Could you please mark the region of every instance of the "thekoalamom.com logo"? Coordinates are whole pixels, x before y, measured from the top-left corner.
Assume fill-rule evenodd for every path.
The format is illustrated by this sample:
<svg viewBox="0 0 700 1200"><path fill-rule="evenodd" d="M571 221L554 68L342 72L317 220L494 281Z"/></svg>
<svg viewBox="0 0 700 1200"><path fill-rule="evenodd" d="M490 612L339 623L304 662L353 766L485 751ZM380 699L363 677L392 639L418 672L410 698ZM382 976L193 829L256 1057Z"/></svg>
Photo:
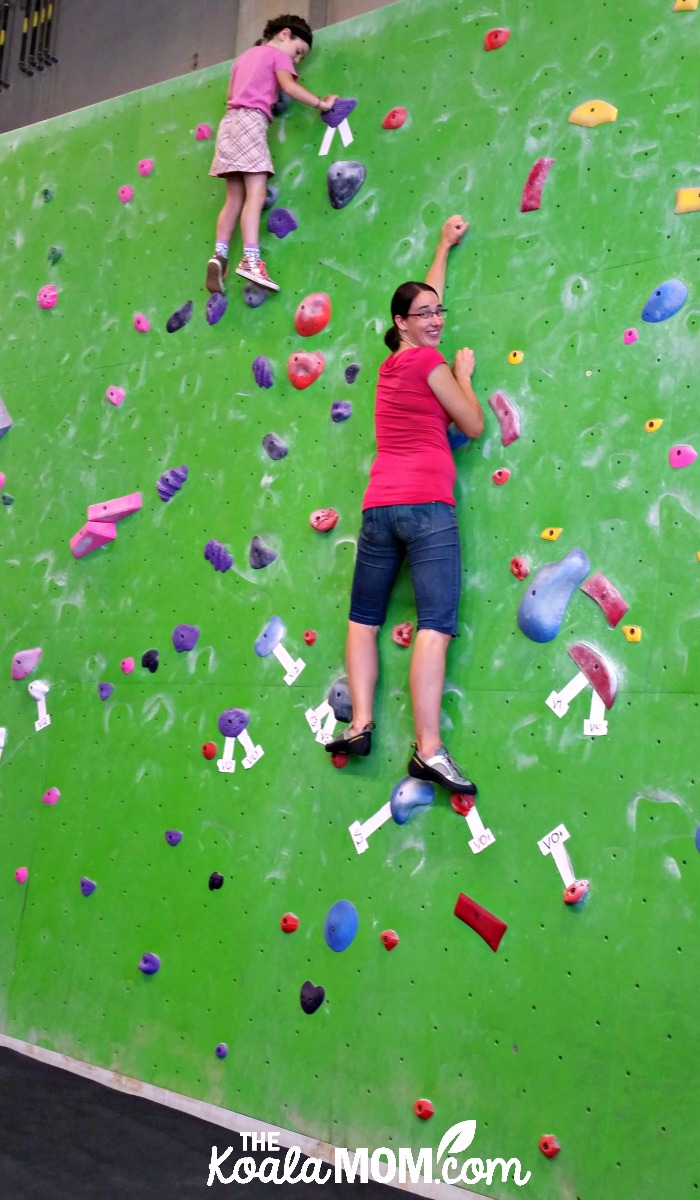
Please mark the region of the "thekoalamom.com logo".
<svg viewBox="0 0 700 1200"><path fill-rule="evenodd" d="M230 1145L221 1155L213 1145L209 1168L208 1187L215 1182L244 1184L257 1180L264 1183L325 1183L332 1179L336 1182L416 1183L420 1182L474 1185L479 1183L508 1182L510 1178L518 1186L524 1186L532 1175L528 1170L523 1177L520 1160L516 1158L469 1158L460 1166L456 1158L470 1147L476 1133L476 1120L465 1120L450 1127L443 1136L434 1160L432 1148L421 1148L415 1157L411 1148L400 1147L396 1153L389 1147L380 1147L370 1152L367 1147L353 1150L337 1147L333 1167L322 1159L308 1157L299 1165L302 1154L299 1146L288 1148L284 1159L269 1156L258 1162L251 1156L244 1156L233 1161L231 1174L226 1175L220 1170L234 1152ZM280 1151L279 1134L242 1132L243 1151Z"/></svg>

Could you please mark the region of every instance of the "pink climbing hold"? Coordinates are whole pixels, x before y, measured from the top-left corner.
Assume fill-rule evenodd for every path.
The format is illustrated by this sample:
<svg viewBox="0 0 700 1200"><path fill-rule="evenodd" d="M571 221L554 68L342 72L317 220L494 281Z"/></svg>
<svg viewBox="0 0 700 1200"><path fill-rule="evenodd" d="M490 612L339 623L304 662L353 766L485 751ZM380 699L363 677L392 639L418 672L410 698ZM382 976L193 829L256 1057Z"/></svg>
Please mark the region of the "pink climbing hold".
<svg viewBox="0 0 700 1200"><path fill-rule="evenodd" d="M487 51L492 51L502 47L508 40L510 36L510 29L501 27L488 30L484 38L484 49Z"/></svg>
<svg viewBox="0 0 700 1200"><path fill-rule="evenodd" d="M627 345L635 343L639 337L638 330L634 327L630 327L623 332L623 342Z"/></svg>
<svg viewBox="0 0 700 1200"><path fill-rule="evenodd" d="M520 580L526 579L530 572L529 567L526 561L522 557L516 556L511 559L510 565L510 569L514 576Z"/></svg>
<svg viewBox="0 0 700 1200"><path fill-rule="evenodd" d="M28 877L28 869L24 866L16 869L14 873L16 881L21 884L25 883Z"/></svg>
<svg viewBox="0 0 700 1200"><path fill-rule="evenodd" d="M57 787L52 786L42 795L42 802L49 805L55 805L59 800L61 795L60 791Z"/></svg>
<svg viewBox="0 0 700 1200"><path fill-rule="evenodd" d="M154 163L152 159L141 159L137 165L137 169L140 176L145 177L151 174L154 169Z"/></svg>
<svg viewBox="0 0 700 1200"><path fill-rule="evenodd" d="M498 390L488 398L488 403L497 418L501 432L501 443L504 447L510 445L520 437L520 419L518 411L504 392Z"/></svg>
<svg viewBox="0 0 700 1200"><path fill-rule="evenodd" d="M133 320L133 327L138 332L148 332L150 329L150 323L147 317L141 313L135 313Z"/></svg>
<svg viewBox="0 0 700 1200"><path fill-rule="evenodd" d="M116 524L103 521L101 522L87 522L70 540L70 548L75 558L81 558L114 540L117 535Z"/></svg>
<svg viewBox="0 0 700 1200"><path fill-rule="evenodd" d="M130 674L134 671L135 665L134 658L130 656L122 660L120 665L122 671L126 674Z"/></svg>
<svg viewBox="0 0 700 1200"><path fill-rule="evenodd" d="M402 127L406 120L408 113L406 108L399 106L391 109L384 117L382 123L382 127L386 129L396 129Z"/></svg>
<svg viewBox="0 0 700 1200"><path fill-rule="evenodd" d="M398 645L404 647L410 646L413 636L413 624L410 622L404 622L397 625L393 628L391 636L393 641Z"/></svg>
<svg viewBox="0 0 700 1200"><path fill-rule="evenodd" d="M120 406L125 398L125 390L116 386L109 386L106 390L105 395L109 402L116 406Z"/></svg>
<svg viewBox="0 0 700 1200"><path fill-rule="evenodd" d="M118 198L122 204L127 204L133 199L134 193L134 189L129 185L122 185L118 190Z"/></svg>
<svg viewBox="0 0 700 1200"><path fill-rule="evenodd" d="M511 472L506 468L499 468L493 473L492 478L493 483L499 486L501 486L509 480Z"/></svg>
<svg viewBox="0 0 700 1200"><path fill-rule="evenodd" d="M90 505L87 510L87 514L89 522L114 522L118 521L142 508L142 493L136 492L111 500Z"/></svg>
<svg viewBox="0 0 700 1200"><path fill-rule="evenodd" d="M0 471L0 488L3 488L5 484L6 480L6 476L5 476L4 472Z"/></svg>
<svg viewBox="0 0 700 1200"><path fill-rule="evenodd" d="M297 390L303 390L312 384L323 372L325 365L324 355L320 352L309 353L305 352L297 352L290 355L287 362L287 372L289 380Z"/></svg>
<svg viewBox="0 0 700 1200"><path fill-rule="evenodd" d="M196 127L195 134L196 140L209 140L212 136L212 129L207 123L201 123Z"/></svg>
<svg viewBox="0 0 700 1200"><path fill-rule="evenodd" d="M20 680L24 678L35 670L42 655L42 648L33 648L21 651L14 655L12 661L11 674L12 680Z"/></svg>
<svg viewBox="0 0 700 1200"><path fill-rule="evenodd" d="M329 323L331 316L330 298L326 293L318 292L309 295L300 303L296 311L294 322L295 330L300 336L307 337L320 332Z"/></svg>
<svg viewBox="0 0 700 1200"><path fill-rule="evenodd" d="M536 160L530 171L523 190L520 207L521 212L535 211L540 208L543 187L552 166L555 162L554 158L543 157Z"/></svg>
<svg viewBox="0 0 700 1200"><path fill-rule="evenodd" d="M311 514L309 520L313 529L320 532L328 531L336 526L338 519L338 513L332 508L314 510Z"/></svg>
<svg viewBox="0 0 700 1200"><path fill-rule="evenodd" d="M36 299L38 306L44 309L52 309L57 304L58 292L56 285L49 284L42 287L39 291Z"/></svg>
<svg viewBox="0 0 700 1200"><path fill-rule="evenodd" d="M669 462L672 468L682 468L691 465L697 457L697 453L692 446L685 444L679 444L671 447L669 451Z"/></svg>

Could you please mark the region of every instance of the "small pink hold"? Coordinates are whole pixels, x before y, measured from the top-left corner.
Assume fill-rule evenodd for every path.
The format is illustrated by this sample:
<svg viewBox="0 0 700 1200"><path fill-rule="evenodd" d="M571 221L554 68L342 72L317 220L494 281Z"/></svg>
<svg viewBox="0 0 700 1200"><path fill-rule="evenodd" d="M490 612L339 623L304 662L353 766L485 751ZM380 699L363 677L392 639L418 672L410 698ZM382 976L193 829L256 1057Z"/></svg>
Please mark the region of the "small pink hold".
<svg viewBox="0 0 700 1200"><path fill-rule="evenodd" d="M19 867L14 873L16 879L18 883L22 884L26 882L28 877L28 869L25 867Z"/></svg>
<svg viewBox="0 0 700 1200"><path fill-rule="evenodd" d="M42 802L49 805L55 805L59 800L61 795L60 791L57 787L52 786L42 795Z"/></svg>
<svg viewBox="0 0 700 1200"><path fill-rule="evenodd" d="M106 390L105 397L115 406L119 406L123 403L126 394L124 389L116 386L109 386Z"/></svg>
<svg viewBox="0 0 700 1200"><path fill-rule="evenodd" d="M122 185L118 190L118 198L122 204L127 204L133 199L134 193L134 189L129 185Z"/></svg>
<svg viewBox="0 0 700 1200"><path fill-rule="evenodd" d="M338 520L338 513L332 508L318 509L311 513L309 520L311 525L316 531L325 532L334 528Z"/></svg>
<svg viewBox="0 0 700 1200"><path fill-rule="evenodd" d="M196 127L195 136L197 140L209 140L212 136L212 129L207 123L201 123Z"/></svg>
<svg viewBox="0 0 700 1200"><path fill-rule="evenodd" d="M57 304L58 292L56 285L49 284L42 287L39 291L36 299L38 306L44 309L51 309Z"/></svg>
<svg viewBox="0 0 700 1200"><path fill-rule="evenodd" d="M1 471L0 472L0 488L4 487L5 482L6 478L5 474Z"/></svg>
<svg viewBox="0 0 700 1200"><path fill-rule="evenodd" d="M12 658L11 676L13 680L20 680L24 678L35 670L42 655L42 649L38 647L17 652Z"/></svg>
<svg viewBox="0 0 700 1200"><path fill-rule="evenodd" d="M140 176L145 177L151 174L154 169L154 163L152 159L141 159L138 164L137 169Z"/></svg>
<svg viewBox="0 0 700 1200"><path fill-rule="evenodd" d="M697 453L692 446L685 444L679 444L671 447L669 451L669 461L672 468L682 468L691 465L697 457Z"/></svg>
<svg viewBox="0 0 700 1200"><path fill-rule="evenodd" d="M127 657L122 660L120 665L122 670L126 675L131 674L134 670L135 666L135 662L133 657Z"/></svg>
<svg viewBox="0 0 700 1200"><path fill-rule="evenodd" d="M639 337L638 330L634 327L630 327L623 332L623 342L627 345L635 343Z"/></svg>
<svg viewBox="0 0 700 1200"><path fill-rule="evenodd" d="M147 317L141 313L135 313L133 320L133 327L138 332L148 332L150 329L150 323Z"/></svg>

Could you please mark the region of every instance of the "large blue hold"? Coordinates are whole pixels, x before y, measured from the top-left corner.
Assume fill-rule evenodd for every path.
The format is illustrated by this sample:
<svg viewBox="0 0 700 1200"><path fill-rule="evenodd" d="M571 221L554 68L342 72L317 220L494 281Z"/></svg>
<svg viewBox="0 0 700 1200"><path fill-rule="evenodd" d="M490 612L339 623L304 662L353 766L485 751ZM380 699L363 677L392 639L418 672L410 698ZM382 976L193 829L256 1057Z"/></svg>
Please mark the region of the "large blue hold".
<svg viewBox="0 0 700 1200"><path fill-rule="evenodd" d="M543 643L553 640L558 634L572 593L583 581L590 572L590 564L587 556L580 548L573 548L565 557L554 563L547 564L537 572L522 598L517 612L517 623L522 632L534 642Z"/></svg>
<svg viewBox="0 0 700 1200"><path fill-rule="evenodd" d="M641 315L643 320L650 323L658 323L671 317L681 308L687 299L688 289L682 281L677 279L670 279L660 285L652 293Z"/></svg>
<svg viewBox="0 0 700 1200"><path fill-rule="evenodd" d="M356 936L359 924L359 917L355 906L349 900L339 900L329 910L324 925L324 938L328 946L335 952L341 952L348 948Z"/></svg>
<svg viewBox="0 0 700 1200"><path fill-rule="evenodd" d="M414 812L429 806L434 802L434 785L428 781L405 776L395 786L390 797L390 807L393 820L400 825L405 824Z"/></svg>

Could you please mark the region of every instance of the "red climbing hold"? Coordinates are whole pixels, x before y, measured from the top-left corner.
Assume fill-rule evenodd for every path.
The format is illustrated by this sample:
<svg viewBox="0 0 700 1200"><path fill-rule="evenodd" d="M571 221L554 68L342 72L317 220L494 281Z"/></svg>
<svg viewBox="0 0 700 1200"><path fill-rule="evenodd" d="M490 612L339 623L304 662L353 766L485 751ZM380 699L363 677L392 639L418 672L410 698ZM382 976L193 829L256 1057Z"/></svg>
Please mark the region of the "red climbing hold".
<svg viewBox="0 0 700 1200"><path fill-rule="evenodd" d="M316 509L310 514L309 521L313 529L320 532L325 532L334 528L338 520L338 513L332 508Z"/></svg>
<svg viewBox="0 0 700 1200"><path fill-rule="evenodd" d="M303 640L307 646L312 646L317 639L317 633L313 630L305 630L303 634Z"/></svg>
<svg viewBox="0 0 700 1200"><path fill-rule="evenodd" d="M533 164L525 184L522 195L520 208L522 212L535 211L540 208L543 187L552 166L555 160L553 158L541 157Z"/></svg>
<svg viewBox="0 0 700 1200"><path fill-rule="evenodd" d="M539 1141L539 1148L546 1157L553 1158L560 1152L561 1147L556 1136L550 1134L542 1136Z"/></svg>
<svg viewBox="0 0 700 1200"><path fill-rule="evenodd" d="M510 568L515 577L521 580L525 579L529 574L529 567L523 558L516 556L511 559Z"/></svg>
<svg viewBox="0 0 700 1200"><path fill-rule="evenodd" d="M510 30L507 28L495 28L490 30L485 34L484 41L484 50L491 51L500 48L507 42L510 36Z"/></svg>
<svg viewBox="0 0 700 1200"><path fill-rule="evenodd" d="M381 941L387 951L393 950L399 942L399 938L395 931L391 930L386 930L381 935Z"/></svg>
<svg viewBox="0 0 700 1200"><path fill-rule="evenodd" d="M611 663L587 643L577 643L568 648L568 653L591 684L595 692L599 695L608 710L613 706L617 692L617 678Z"/></svg>
<svg viewBox="0 0 700 1200"><path fill-rule="evenodd" d="M326 293L318 292L309 295L300 303L296 311L294 322L295 330L300 336L307 337L319 333L329 323L331 316L330 298Z"/></svg>
<svg viewBox="0 0 700 1200"><path fill-rule="evenodd" d="M568 905L574 905L579 903L588 894L590 887L590 882L587 880L576 880L568 886L567 886L563 894L563 900Z"/></svg>
<svg viewBox="0 0 700 1200"><path fill-rule="evenodd" d="M501 432L501 444L505 447L511 444L520 437L520 419L518 411L504 392L497 390L488 399L488 403L497 418Z"/></svg>
<svg viewBox="0 0 700 1200"><path fill-rule="evenodd" d="M413 1107L415 1115L424 1120L430 1119L434 1114L434 1107L430 1100L425 1098L416 1100Z"/></svg>
<svg viewBox="0 0 700 1200"><path fill-rule="evenodd" d="M341 752L337 752L331 755L331 762L333 766L338 769L344 768L347 764L349 755Z"/></svg>
<svg viewBox="0 0 700 1200"><path fill-rule="evenodd" d="M211 742L205 742L202 747L202 753L205 758L209 760L213 759L217 753L217 748L215 743Z"/></svg>
<svg viewBox="0 0 700 1200"><path fill-rule="evenodd" d="M495 953L498 949L502 938L507 928L506 924L496 916L463 893L460 893L454 910L455 915L481 936Z"/></svg>
<svg viewBox="0 0 700 1200"><path fill-rule="evenodd" d="M475 802L474 797L466 794L452 794L450 798L450 802L453 809L458 815L467 816L474 806Z"/></svg>
<svg viewBox="0 0 700 1200"><path fill-rule="evenodd" d="M288 377L293 386L299 390L305 389L318 379L325 367L325 360L322 352L297 352L289 356L287 363L287 371Z"/></svg>
<svg viewBox="0 0 700 1200"><path fill-rule="evenodd" d="M406 107L394 107L386 114L382 122L382 127L386 129L396 129L401 127L406 121L408 113Z"/></svg>
<svg viewBox="0 0 700 1200"><path fill-rule="evenodd" d="M580 590L595 600L601 607L611 627L615 628L629 607L629 606L620 593L601 572L597 572L580 586Z"/></svg>
<svg viewBox="0 0 700 1200"><path fill-rule="evenodd" d="M299 924L299 920L297 916L291 912L287 912L282 917L280 921L280 926L283 932L290 933L297 931Z"/></svg>
<svg viewBox="0 0 700 1200"><path fill-rule="evenodd" d="M395 626L392 631L391 637L396 644L403 647L407 647L411 644L413 636L413 626L411 622L405 622Z"/></svg>
<svg viewBox="0 0 700 1200"><path fill-rule="evenodd" d="M506 468L499 468L493 473L492 477L493 483L500 486L506 483L510 477L510 470Z"/></svg>

